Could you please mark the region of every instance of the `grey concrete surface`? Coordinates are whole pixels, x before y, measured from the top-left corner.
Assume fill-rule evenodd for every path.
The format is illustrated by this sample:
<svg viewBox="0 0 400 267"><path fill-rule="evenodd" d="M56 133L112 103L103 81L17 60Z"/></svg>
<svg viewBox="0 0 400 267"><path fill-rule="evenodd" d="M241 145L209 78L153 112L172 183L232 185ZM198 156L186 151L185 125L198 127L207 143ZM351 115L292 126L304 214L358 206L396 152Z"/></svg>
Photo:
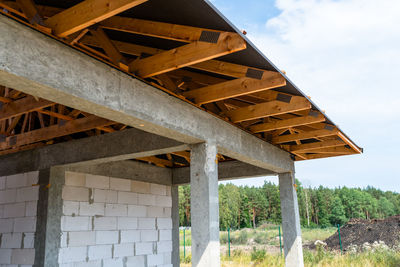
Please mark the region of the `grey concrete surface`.
<svg viewBox="0 0 400 267"><path fill-rule="evenodd" d="M292 161L290 154L218 118L168 94L82 53L58 41L46 36L0 14L0 80L0 84L102 117L122 123L173 139L183 143L198 143L204 141L212 141L216 143L220 153L247 163L276 172L283 172L292 171Z"/></svg>
<svg viewBox="0 0 400 267"><path fill-rule="evenodd" d="M220 267L220 262L219 224L218 185L218 172L216 156L217 154L217 148L215 144L209 143L200 143L192 146L191 155L191 170L190 174L191 184L191 214L192 266L199 267Z"/></svg>
<svg viewBox="0 0 400 267"><path fill-rule="evenodd" d="M179 228L179 190L178 192L179 187L177 186L172 186L172 221L173 226L172 231L172 240L173 244L172 259L172 263L173 267L179 267L180 265L180 249Z"/></svg>
<svg viewBox="0 0 400 267"><path fill-rule="evenodd" d="M279 175L279 184L281 205L282 223L285 259L285 267L304 267L303 257L302 242L300 225L300 221L297 197L294 175L291 173L284 173Z"/></svg>

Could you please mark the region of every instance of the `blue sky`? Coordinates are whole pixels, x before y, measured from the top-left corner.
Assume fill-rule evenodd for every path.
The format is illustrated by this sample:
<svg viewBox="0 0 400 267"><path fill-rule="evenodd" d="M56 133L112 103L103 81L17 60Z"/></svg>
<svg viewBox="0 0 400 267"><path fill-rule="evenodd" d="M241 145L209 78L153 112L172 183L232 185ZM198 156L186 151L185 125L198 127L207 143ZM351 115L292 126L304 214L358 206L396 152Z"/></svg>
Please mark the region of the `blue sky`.
<svg viewBox="0 0 400 267"><path fill-rule="evenodd" d="M400 75L400 17L397 13L400 9L400 0L249 0L245 1L233 0L212 0L213 4L240 29L246 29L248 38L276 65L287 72L288 77L320 107L347 134L359 145L364 148L365 154L307 161L296 163L296 176L306 185L315 186L322 185L330 187L344 186L355 187L365 187L369 185L382 189L400 192L400 175L397 167L400 163L398 152L400 148L399 134L400 130L400 89L396 82ZM265 179L259 178L234 182L240 184L261 185ZM278 178L268 178L276 183Z"/></svg>

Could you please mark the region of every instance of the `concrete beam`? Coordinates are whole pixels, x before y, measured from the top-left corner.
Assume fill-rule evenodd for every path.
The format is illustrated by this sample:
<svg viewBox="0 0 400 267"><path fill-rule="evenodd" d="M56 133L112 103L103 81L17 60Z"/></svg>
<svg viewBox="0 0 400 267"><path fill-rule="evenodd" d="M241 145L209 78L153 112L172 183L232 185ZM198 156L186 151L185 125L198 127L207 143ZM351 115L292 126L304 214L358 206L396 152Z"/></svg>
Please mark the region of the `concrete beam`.
<svg viewBox="0 0 400 267"><path fill-rule="evenodd" d="M65 167L65 171L70 171L90 174L97 175L107 176L117 178L129 179L139 181L158 184L168 185L172 185L172 169L167 168L163 168L140 162L129 160L125 160L127 161L112 162L95 165L91 165L71 166Z"/></svg>
<svg viewBox="0 0 400 267"><path fill-rule="evenodd" d="M276 173L270 171L265 169L261 168L245 163L238 161L225 161L227 162L222 162L218 164L218 180L222 181L223 180L229 180L247 178L270 176L276 175ZM172 181L174 185L184 185L190 183L190 167L184 167L180 168L174 168L172 171Z"/></svg>
<svg viewBox="0 0 400 267"><path fill-rule="evenodd" d="M188 149L188 146L177 141L132 128L123 131L106 134L47 146L32 150L6 155L0 157L0 175L6 175L44 169L54 166L68 165L77 166L82 166L90 164L98 164L113 161L119 161L179 151Z"/></svg>
<svg viewBox="0 0 400 267"><path fill-rule="evenodd" d="M171 212L172 220L172 244L173 242L172 249L172 266L175 267L179 267L180 265L180 246L179 225L179 191L179 187L177 186L172 186L171 190L172 190L171 194L172 198L172 208Z"/></svg>
<svg viewBox="0 0 400 267"><path fill-rule="evenodd" d="M285 267L304 267L300 221L298 204L294 177L291 173L285 173L279 175L279 183L281 206L283 237L284 244L285 262Z"/></svg>
<svg viewBox="0 0 400 267"><path fill-rule="evenodd" d="M219 221L218 188L218 169L216 160L217 148L215 144L205 143L201 144L193 145L191 152L191 167L190 178L191 184L191 217L192 253L192 266L197 267L220 267Z"/></svg>
<svg viewBox="0 0 400 267"><path fill-rule="evenodd" d="M0 24L0 84L46 99L112 120L138 128L141 124L143 130L177 140L179 142L192 144L207 141L215 142L220 153L247 163L276 172L283 172L292 171L292 161L290 154L240 129L235 126L149 85L57 41L6 17L1 14Z"/></svg>

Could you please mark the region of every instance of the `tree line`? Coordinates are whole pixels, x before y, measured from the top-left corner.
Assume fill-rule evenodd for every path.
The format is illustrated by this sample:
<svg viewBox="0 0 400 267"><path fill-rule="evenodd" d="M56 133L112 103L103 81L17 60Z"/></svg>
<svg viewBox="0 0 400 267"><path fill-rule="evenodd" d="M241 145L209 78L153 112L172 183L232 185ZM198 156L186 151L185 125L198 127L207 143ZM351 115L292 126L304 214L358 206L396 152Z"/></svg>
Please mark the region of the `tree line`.
<svg viewBox="0 0 400 267"><path fill-rule="evenodd" d="M297 192L301 222L302 226L313 227L327 227L345 223L352 218L375 219L384 218L398 214L400 214L400 194L389 191L385 192L374 187L360 188L351 188L343 187L332 189L321 186L316 188L304 188L298 180L297 183ZM266 181L262 187L237 186L232 184L219 184L219 201L220 229L226 229L229 227L235 229L256 227L265 222L276 223L281 223L281 219L279 186ZM190 226L190 185L179 187L179 202L180 226Z"/></svg>

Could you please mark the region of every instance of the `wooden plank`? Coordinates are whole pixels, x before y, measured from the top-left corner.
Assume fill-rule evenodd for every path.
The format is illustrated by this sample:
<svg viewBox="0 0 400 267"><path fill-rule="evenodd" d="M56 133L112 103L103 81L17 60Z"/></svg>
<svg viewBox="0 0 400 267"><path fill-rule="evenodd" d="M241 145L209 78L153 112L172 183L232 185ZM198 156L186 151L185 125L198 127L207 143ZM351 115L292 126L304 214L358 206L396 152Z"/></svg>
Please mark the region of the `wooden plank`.
<svg viewBox="0 0 400 267"><path fill-rule="evenodd" d="M166 39L189 43L199 41L201 36L204 31L209 32L222 33L222 31L218 31L210 29L201 28L182 25L160 22L140 19L123 17L115 16L101 22L102 27L113 30L126 32L131 33Z"/></svg>
<svg viewBox="0 0 400 267"><path fill-rule="evenodd" d="M36 143L23 146L0 151L0 156L9 154L32 149L45 146L45 143L39 142L40 143Z"/></svg>
<svg viewBox="0 0 400 267"><path fill-rule="evenodd" d="M61 12L49 18L45 21L46 25L52 28L55 35L62 37L65 37L71 34L88 27L129 9L148 1L146 0L86 0L76 5Z"/></svg>
<svg viewBox="0 0 400 267"><path fill-rule="evenodd" d="M190 162L190 152L186 151L181 151L177 152L174 152L170 153L180 157L184 158L189 164Z"/></svg>
<svg viewBox="0 0 400 267"><path fill-rule="evenodd" d="M358 153L361 154L363 152L361 148L360 148L356 145L350 140L341 132L338 133L339 138L340 138L348 145Z"/></svg>
<svg viewBox="0 0 400 267"><path fill-rule="evenodd" d="M133 61L130 65L130 71L141 77L146 78L157 75L205 61L242 50L246 48L246 42L238 34L232 33L222 33L219 38L217 43L211 43L199 41L195 42L170 50L145 58Z"/></svg>
<svg viewBox="0 0 400 267"><path fill-rule="evenodd" d="M319 113L318 114L317 116L312 116L310 115L302 117L297 117L290 119L279 120L271 122L259 124L252 126L248 129L254 133L255 133L271 131L293 127L321 122L325 121L325 118L323 114Z"/></svg>
<svg viewBox="0 0 400 267"><path fill-rule="evenodd" d="M39 99L37 102L33 96L27 96L27 97L14 101L3 106L3 107L0 111L0 121L1 121L17 116L21 115L24 113L35 111L56 104L54 103L43 99Z"/></svg>
<svg viewBox="0 0 400 267"><path fill-rule="evenodd" d="M35 24L44 25L43 20L43 19L40 15L36 7L34 2L31 0L19 0L15 1L17 2L28 20L31 24Z"/></svg>
<svg viewBox="0 0 400 267"><path fill-rule="evenodd" d="M311 155L306 155L306 160L319 159L323 158L327 158L340 156L344 156L347 154L313 154ZM300 161L304 160L304 159L297 157L295 159L296 161Z"/></svg>
<svg viewBox="0 0 400 267"><path fill-rule="evenodd" d="M272 143L277 144L285 143L294 141L301 140L316 138L320 137L337 135L338 131L336 128L332 130L322 129L324 130L318 130L307 132L300 133L296 134L285 135L272 138Z"/></svg>
<svg viewBox="0 0 400 267"><path fill-rule="evenodd" d="M234 122L239 122L277 115L287 113L294 112L302 110L311 109L311 105L307 99L303 97L293 96L289 103L284 102L276 100L274 101L253 105L229 111L226 115Z"/></svg>
<svg viewBox="0 0 400 267"><path fill-rule="evenodd" d="M343 146L341 147L321 148L310 151L308 152L315 153L332 154L344 154L348 155L357 153L353 150L349 148Z"/></svg>
<svg viewBox="0 0 400 267"><path fill-rule="evenodd" d="M38 142L72 134L85 131L99 127L110 125L116 123L105 119L94 116L84 118L75 120L62 123L20 134L9 137L3 142L0 143L0 150L4 150L9 149L13 147L17 147Z"/></svg>
<svg viewBox="0 0 400 267"><path fill-rule="evenodd" d="M286 85L286 81L282 75L277 72L269 72L269 76L261 80L250 78L242 78L236 79L219 84L212 85L198 89L193 90L183 93L184 96L190 99L193 99L194 102L198 104L204 104L209 103L253 93L257 92L271 89L284 86Z"/></svg>
<svg viewBox="0 0 400 267"><path fill-rule="evenodd" d="M173 162L163 159L158 158L154 156L151 156L147 157L137 158L137 160L139 160L149 162L154 164L160 167L173 167Z"/></svg>

